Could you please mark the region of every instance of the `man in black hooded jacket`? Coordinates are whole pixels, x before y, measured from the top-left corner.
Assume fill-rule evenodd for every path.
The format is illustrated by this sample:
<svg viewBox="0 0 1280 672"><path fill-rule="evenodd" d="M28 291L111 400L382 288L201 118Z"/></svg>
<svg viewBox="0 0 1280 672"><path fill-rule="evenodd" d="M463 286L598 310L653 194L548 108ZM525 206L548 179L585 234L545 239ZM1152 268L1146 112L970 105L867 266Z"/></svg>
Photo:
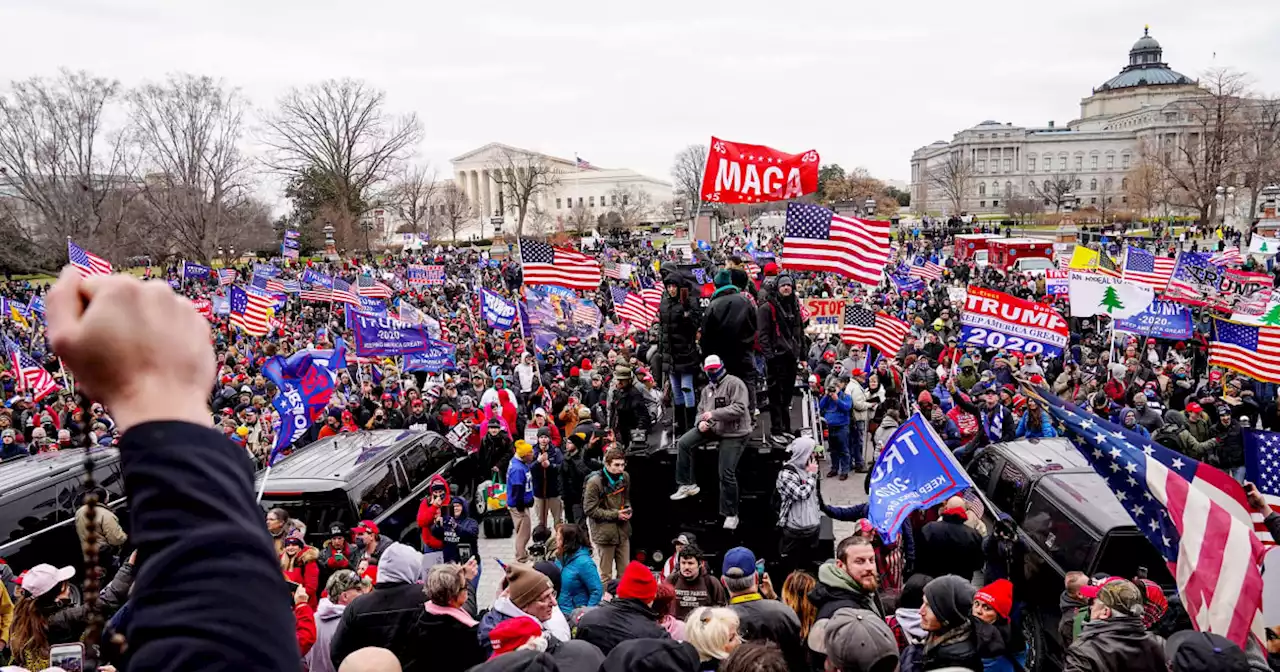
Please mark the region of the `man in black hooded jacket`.
<svg viewBox="0 0 1280 672"><path fill-rule="evenodd" d="M767 294L767 301L758 307L758 342L765 358L768 387L768 410L770 414L770 432L776 438L791 434L789 404L793 393L798 361L803 349L803 338L799 304L794 292L794 280L788 273L778 276L776 290Z"/></svg>
<svg viewBox="0 0 1280 672"><path fill-rule="evenodd" d="M749 407L754 411L757 407L755 382L756 374L753 358L756 344L757 322L757 313L750 300L732 284L730 270L721 269L714 277L715 291L703 319L701 341L705 355L715 354L720 358L727 372L741 379L747 386L749 394Z"/></svg>

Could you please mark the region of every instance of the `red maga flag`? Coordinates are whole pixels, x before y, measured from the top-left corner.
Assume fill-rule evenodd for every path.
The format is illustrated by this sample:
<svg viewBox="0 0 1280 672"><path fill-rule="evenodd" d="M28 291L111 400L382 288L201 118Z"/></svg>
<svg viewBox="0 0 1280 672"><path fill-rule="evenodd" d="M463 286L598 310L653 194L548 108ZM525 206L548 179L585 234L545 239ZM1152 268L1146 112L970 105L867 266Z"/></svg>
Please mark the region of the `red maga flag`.
<svg viewBox="0 0 1280 672"><path fill-rule="evenodd" d="M728 142L712 136L703 178L702 201L735 204L787 200L815 192L818 185L819 154L815 149L799 154L787 154L765 146Z"/></svg>

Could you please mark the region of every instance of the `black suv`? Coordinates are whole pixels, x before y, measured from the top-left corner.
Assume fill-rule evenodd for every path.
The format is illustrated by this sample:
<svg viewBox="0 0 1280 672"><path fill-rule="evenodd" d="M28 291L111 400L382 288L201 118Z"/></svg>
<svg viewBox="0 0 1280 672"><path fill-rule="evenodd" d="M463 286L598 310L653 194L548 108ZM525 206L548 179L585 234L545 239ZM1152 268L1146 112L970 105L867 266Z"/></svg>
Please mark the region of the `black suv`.
<svg viewBox="0 0 1280 672"><path fill-rule="evenodd" d="M431 476L438 473L449 482L455 494L469 501L479 478L473 467L473 458L463 455L437 433L412 430L376 430L342 434L322 439L299 450L276 463L270 471L261 503L263 511L279 506L307 526L307 542L319 548L327 538L330 525L336 521L348 530L364 519L378 523L380 533L420 550L421 537L416 521L417 512ZM255 477L255 491L263 486L264 470Z"/></svg>
<svg viewBox="0 0 1280 672"><path fill-rule="evenodd" d="M1182 612L1177 600L1175 583L1162 556L1141 533L1108 486L1067 439L1021 440L988 446L966 468L975 485L998 510L987 512L986 521L989 528L999 513L1008 513L1019 526L1019 536L1026 548L1020 576L1011 576L1020 600L1028 605L1022 621L1029 648L1027 670L1060 669L1064 652L1058 629L1061 612L1059 606L1066 572L1076 570L1091 576L1100 573L1133 579L1143 571L1164 589L1170 603L1170 618L1176 620Z"/></svg>
<svg viewBox="0 0 1280 672"><path fill-rule="evenodd" d="M18 573L40 563L83 568L83 558L74 520L84 489L85 449L77 448L0 462L0 556ZM128 529L127 509L124 505L124 487L118 450L113 448L94 448L94 479L107 493L107 503L118 515L123 526Z"/></svg>

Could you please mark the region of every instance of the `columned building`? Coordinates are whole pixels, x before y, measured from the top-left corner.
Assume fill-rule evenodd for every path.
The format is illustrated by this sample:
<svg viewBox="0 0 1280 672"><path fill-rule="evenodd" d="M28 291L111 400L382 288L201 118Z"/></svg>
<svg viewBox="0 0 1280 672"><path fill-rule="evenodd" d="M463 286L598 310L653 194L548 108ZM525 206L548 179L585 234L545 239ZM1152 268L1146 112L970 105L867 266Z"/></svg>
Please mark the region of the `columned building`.
<svg viewBox="0 0 1280 672"><path fill-rule="evenodd" d="M1080 102L1080 117L1061 127L1052 122L1038 128L988 120L956 133L950 141L940 140L914 151L911 160L911 183L912 209L920 213L956 215L954 201L938 183L948 164L955 166L959 160L969 169L962 210L971 213L1007 213L1010 198L1034 198L1049 212L1055 211L1060 204L1044 197L1046 191L1054 191L1063 180L1070 181L1076 206L1113 212L1130 209L1126 192L1128 173L1139 162L1139 147L1149 141L1151 147L1187 146L1198 141L1197 124L1188 118L1182 102L1206 94L1196 81L1171 69L1164 61L1161 45L1146 30L1129 51L1128 64L1115 76L1100 85Z"/></svg>
<svg viewBox="0 0 1280 672"><path fill-rule="evenodd" d="M503 231L512 232L517 219L516 207L509 200L496 176L506 169L536 165L538 170L548 169L554 173L555 186L544 190L531 205L525 224L527 232L548 233L567 226L573 213L593 219L620 210L637 219L639 223L655 223L669 221L673 189L669 182L649 177L628 169L603 169L578 159L570 160L498 143L491 143L452 159L454 181L469 199L477 220L487 235L493 232L490 222L494 217L503 217Z"/></svg>

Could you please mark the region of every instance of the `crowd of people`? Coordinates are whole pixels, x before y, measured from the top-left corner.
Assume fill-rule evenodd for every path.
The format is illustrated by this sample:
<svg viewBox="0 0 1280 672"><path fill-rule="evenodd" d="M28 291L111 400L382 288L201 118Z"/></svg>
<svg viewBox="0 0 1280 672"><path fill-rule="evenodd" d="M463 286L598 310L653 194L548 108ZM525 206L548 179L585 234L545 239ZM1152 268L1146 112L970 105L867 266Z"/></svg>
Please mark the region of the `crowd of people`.
<svg viewBox="0 0 1280 672"><path fill-rule="evenodd" d="M89 610L73 589L75 569L36 564L0 592L0 655L29 670L44 668L53 645L84 641L99 616L108 618L106 638L88 637L88 656L123 669L196 667L205 655L258 668L325 670L903 670L1019 670L1028 665L1017 538L1007 517L984 523L981 506L963 496L913 515L891 544L867 521L867 506L827 503L821 483L869 472L897 427L918 411L964 464L989 444L1058 435L1049 415L1019 384L1034 385L1243 480L1242 427L1280 428L1275 388L1207 365L1209 311L1198 311L1194 337L1176 342L1124 335L1095 318L1070 318L1071 342L1059 358L961 343L961 310L947 289L978 285L1047 304L1069 316L1065 296L1046 294L1045 277L1004 273L950 256L953 235L974 228L953 220L899 228L895 255L940 264L944 277L914 292L860 286L834 274L790 271L776 261L782 238L750 231L688 255L643 239L613 241L594 254L629 271L577 295L602 313L591 334L567 330L543 344L520 328L486 328L477 289L517 302L525 285L518 257L450 247L372 259L284 264L275 277L298 281L306 270L355 282L362 274L390 287L392 310L406 303L438 323L440 338L456 345L455 366L411 371L402 358L348 358L323 417L286 454L333 434L380 429L428 429L444 435L463 424L467 453L505 483L515 562L503 564L500 594L489 604L478 604L477 583L486 561L473 553L480 528L469 505L437 476L428 484L417 515L421 544L393 542L372 519L332 527L320 548L310 545L297 511L257 509L249 482L275 445L275 388L262 370L269 357L351 341L340 304L287 297L267 336L248 336L215 308L224 292L216 277L186 279L176 264L148 282L65 273L53 290L10 281L3 294L28 310L4 323L5 334L63 388L37 399L22 375L4 371L0 458L10 460L93 444L122 447L131 529L109 531L97 506L103 553L131 551ZM1242 649L1217 636L1182 631L1166 639L1169 609L1162 587L1142 577L1086 576L1070 566L1063 583L1061 635L1065 670L1267 669L1266 651ZM716 444L718 509L725 531L763 522L740 519L738 464L753 439L786 453L776 480L777 546L704 550L678 520L633 519L632 488L668 491L673 502L696 497L709 480L695 471L695 450ZM806 329L805 298L844 298L904 320L912 329L898 352L883 352ZM632 448L651 439L675 446L676 466L669 482L634 483L626 467ZM669 528L673 551L658 572L632 559L632 524ZM1166 228L1140 244L1158 251L1227 244L1216 231L1196 236ZM616 296L659 288L650 323L622 319ZM818 534L822 516L853 523L854 532L822 558ZM804 389L816 399L817 433L792 426ZM407 269L420 263L445 267L439 285L411 284ZM178 295L209 304L201 320ZM288 603L264 598L288 586Z"/></svg>

